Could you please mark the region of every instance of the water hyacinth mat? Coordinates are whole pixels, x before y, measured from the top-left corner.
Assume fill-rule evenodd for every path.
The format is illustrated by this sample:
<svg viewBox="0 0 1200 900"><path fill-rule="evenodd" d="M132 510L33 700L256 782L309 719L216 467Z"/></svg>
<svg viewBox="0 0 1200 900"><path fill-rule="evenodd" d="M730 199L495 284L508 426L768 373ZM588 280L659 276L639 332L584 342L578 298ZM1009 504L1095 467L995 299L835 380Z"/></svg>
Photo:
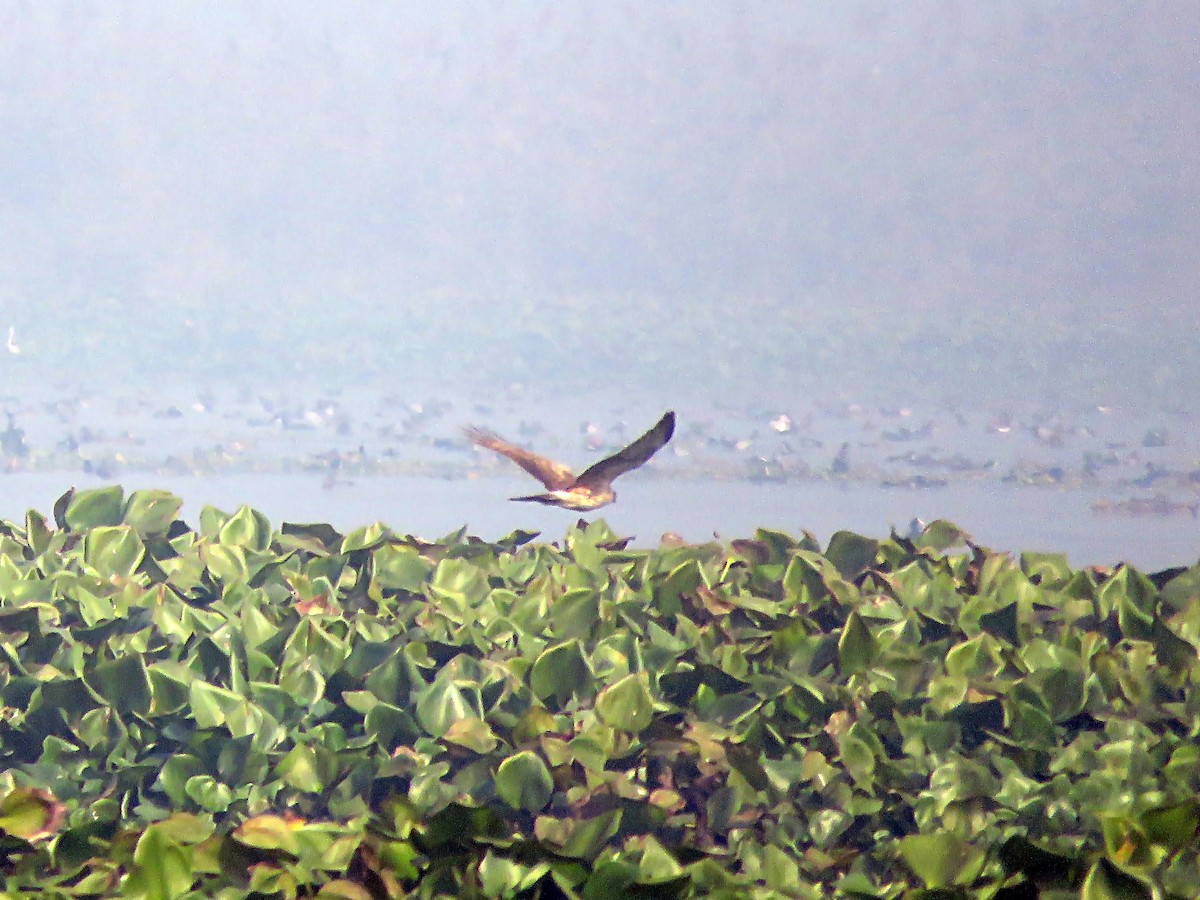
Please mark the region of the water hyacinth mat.
<svg viewBox="0 0 1200 900"><path fill-rule="evenodd" d="M165 492L104 488L62 496L49 519L36 512L0 525L0 878L4 897L335 898L346 900L411 897L1185 898L1197 896L1200 836L1200 566L1146 574L1124 565L1074 570L1062 555L992 553L947 522L934 522L913 539L838 533L823 548L810 536L762 530L743 540L634 549L601 520L573 525L558 542L520 531L491 542L459 533L428 542L376 524L343 535L327 524L272 526L259 511L202 509L197 530L179 519L182 500Z"/></svg>

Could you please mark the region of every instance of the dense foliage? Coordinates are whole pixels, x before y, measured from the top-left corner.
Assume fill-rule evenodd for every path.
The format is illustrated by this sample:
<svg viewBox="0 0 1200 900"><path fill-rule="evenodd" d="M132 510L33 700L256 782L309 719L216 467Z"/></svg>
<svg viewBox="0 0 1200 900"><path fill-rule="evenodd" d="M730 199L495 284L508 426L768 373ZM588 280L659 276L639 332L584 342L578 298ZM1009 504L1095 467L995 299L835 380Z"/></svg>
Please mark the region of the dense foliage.
<svg viewBox="0 0 1200 900"><path fill-rule="evenodd" d="M1200 673L1200 566L1146 576L1131 568L1072 570L1061 556L1028 553L1018 560L972 545L949 523L932 523L916 541L836 534L823 552L813 539L761 531L750 540L632 550L600 521L570 529L560 547L519 532L493 543L457 534L431 544L375 525L342 536L326 525L272 527L258 511L204 509L197 532L177 518L182 501L168 494L111 487L62 497L50 522L37 513L0 526L0 869L5 896L246 897L846 897L1135 898L1193 896L1200 879L1200 702L1194 688Z"/></svg>

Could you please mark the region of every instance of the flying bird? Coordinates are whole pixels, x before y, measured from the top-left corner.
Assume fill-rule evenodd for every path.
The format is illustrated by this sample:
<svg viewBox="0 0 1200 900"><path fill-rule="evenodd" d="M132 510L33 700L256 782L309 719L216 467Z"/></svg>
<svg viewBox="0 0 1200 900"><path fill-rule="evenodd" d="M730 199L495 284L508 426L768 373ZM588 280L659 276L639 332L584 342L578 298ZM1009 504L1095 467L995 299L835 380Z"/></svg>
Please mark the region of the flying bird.
<svg viewBox="0 0 1200 900"><path fill-rule="evenodd" d="M675 413L668 410L652 428L622 450L595 463L577 477L568 467L504 440L493 433L474 428L465 429L467 436L474 444L494 451L512 460L546 487L547 493L510 498L515 501L534 502L580 511L593 510L613 502L617 498L611 484L617 477L644 464L672 438L675 424Z"/></svg>

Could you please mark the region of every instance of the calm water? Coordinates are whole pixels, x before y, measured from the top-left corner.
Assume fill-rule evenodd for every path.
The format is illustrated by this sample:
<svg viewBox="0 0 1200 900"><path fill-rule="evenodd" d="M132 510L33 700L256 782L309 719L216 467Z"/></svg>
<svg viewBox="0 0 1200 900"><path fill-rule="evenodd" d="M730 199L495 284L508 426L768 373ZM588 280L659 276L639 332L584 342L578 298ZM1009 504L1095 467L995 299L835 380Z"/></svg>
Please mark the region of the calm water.
<svg viewBox="0 0 1200 900"><path fill-rule="evenodd" d="M1131 562L1147 570L1194 563L1200 555L1200 521L1189 511L1200 503L1200 417L1180 409L1015 403L1002 408L934 403L883 406L799 397L721 405L677 398L679 424L673 441L644 468L620 479L618 502L600 512L615 530L651 547L669 530L691 541L747 536L760 526L824 539L842 528L879 538L914 519L951 519L992 549L1066 552L1076 565ZM634 438L662 413L661 398L629 397L614 388L590 396L509 389L481 398L418 390L386 395L363 388L319 396L240 389L155 389L125 394L42 386L0 398L12 424L0 420L0 517L19 520L30 507L46 512L64 490L109 484L170 489L185 500L184 517L194 523L206 503L229 511L248 503L279 522L328 522L344 530L381 520L397 531L435 538L465 526L483 538L497 538L516 529L538 530L547 541L560 539L576 514L507 500L535 487L510 461L470 447L461 432L466 423L481 424L575 467L576 471ZM1143 505L1157 502L1168 515L1150 515ZM1092 504L1108 505L1112 514L1098 515Z"/></svg>
<svg viewBox="0 0 1200 900"><path fill-rule="evenodd" d="M659 479L635 473L621 481L619 502L600 511L617 533L635 536L638 546L654 546L664 532L673 531L690 541L748 536L759 526L797 534L808 529L824 542L836 530L845 529L884 538L892 524L903 531L913 517L951 519L992 549L1012 551L1033 550L1066 552L1074 565L1132 563L1148 571L1200 560L1200 521L1186 514L1167 517L1100 516L1090 509L1097 492L987 483L918 490L823 482L773 484ZM411 477L357 477L326 488L320 475L232 474L210 477L132 474L121 480L127 491L145 487L165 488L185 498L183 517L194 524L206 503L231 511L244 502L262 511L277 525L282 522L329 522L344 530L381 520L397 531L435 539L466 525L472 533L491 540L519 528L540 531L545 540L558 540L578 516L564 510L509 502L507 498L530 488L527 478L499 476L457 480ZM48 514L54 500L73 483L82 489L107 483L91 476L71 477L53 473L13 473L0 476L0 517L19 520L30 507Z"/></svg>

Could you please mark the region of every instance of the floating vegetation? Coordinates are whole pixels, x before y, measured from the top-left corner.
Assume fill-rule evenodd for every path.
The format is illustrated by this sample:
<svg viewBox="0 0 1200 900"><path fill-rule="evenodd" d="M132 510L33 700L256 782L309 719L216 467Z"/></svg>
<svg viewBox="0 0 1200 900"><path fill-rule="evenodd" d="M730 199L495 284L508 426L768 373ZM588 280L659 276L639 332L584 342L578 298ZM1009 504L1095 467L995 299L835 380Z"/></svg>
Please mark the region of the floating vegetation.
<svg viewBox="0 0 1200 900"><path fill-rule="evenodd" d="M1146 574L1127 566L1073 570L1059 554L994 554L942 520L881 541L839 531L823 549L810 537L760 530L750 539L634 550L602 521L570 527L561 543L518 531L491 543L459 533L430 542L375 524L343 534L324 524L272 526L256 509L202 510L197 529L180 520L180 497L108 487L64 495L50 520L36 512L0 525L0 872L3 892L48 897L738 897L1185 898L1200 884L1200 694L1200 566Z"/></svg>
<svg viewBox="0 0 1200 900"><path fill-rule="evenodd" d="M1162 495L1149 497L1132 497L1118 501L1102 498L1092 503L1091 508L1094 513L1105 515L1149 516L1164 517L1189 514L1192 518L1200 517L1200 502L1175 502Z"/></svg>
<svg viewBox="0 0 1200 900"><path fill-rule="evenodd" d="M339 487L374 476L455 479L512 476L512 465L472 452L461 427L480 419L553 457L578 459L582 468L627 445L659 410L656 403L647 413L628 395L590 398L586 407L603 415L603 427L581 416L573 423L557 414L548 423L532 417L560 407L562 398L536 398L517 385L500 390L487 405L435 395L408 397L362 391L322 393L310 400L228 387L223 390L150 391L128 394L43 387L32 397L5 396L6 427L0 428L0 468L8 473L83 473L100 481L125 480L140 475L211 478L240 474L313 475L313 481ZM680 432L637 478L808 485L833 483L888 488L934 489L991 483L1007 488L1078 492L1084 507L1096 499L1152 493L1186 506L1200 498L1200 428L1192 415L1180 410L1032 404L998 411L970 405L939 404L870 406L837 398L805 398L775 407L748 400L732 407L710 402L680 411ZM1105 514L1132 517L1135 509L1114 501Z"/></svg>

